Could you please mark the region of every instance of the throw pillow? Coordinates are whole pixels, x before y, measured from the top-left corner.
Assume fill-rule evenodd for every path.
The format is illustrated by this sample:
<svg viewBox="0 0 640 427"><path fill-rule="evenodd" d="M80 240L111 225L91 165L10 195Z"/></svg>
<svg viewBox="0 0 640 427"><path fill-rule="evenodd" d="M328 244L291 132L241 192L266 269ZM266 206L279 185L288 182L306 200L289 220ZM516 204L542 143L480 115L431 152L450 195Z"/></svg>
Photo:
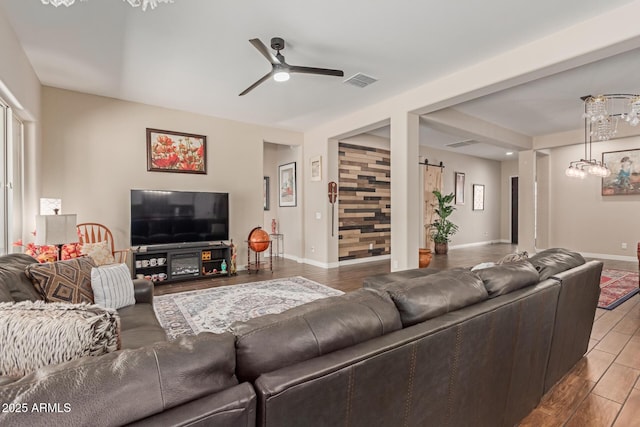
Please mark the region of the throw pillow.
<svg viewBox="0 0 640 427"><path fill-rule="evenodd" d="M534 266L530 262L525 260L525 261L514 262L479 270L475 272L482 280L490 298L500 296L525 287L530 286L540 281L538 273Z"/></svg>
<svg viewBox="0 0 640 427"><path fill-rule="evenodd" d="M15 376L23 376L43 366L62 363L82 357L102 355L119 349L119 317L115 311L87 304L47 303L40 301L26 301L18 303L0 303L0 346L2 353L0 360L0 375Z"/></svg>
<svg viewBox="0 0 640 427"><path fill-rule="evenodd" d="M93 290L95 304L99 305L106 308L119 309L119 308L135 304L135 297L133 281L130 276L130 271L126 264L114 264L104 266L96 267L91 270L91 286Z"/></svg>
<svg viewBox="0 0 640 427"><path fill-rule="evenodd" d="M66 260L76 258L82 256L81 252L82 244L80 243L69 243L63 245L61 249L61 260Z"/></svg>
<svg viewBox="0 0 640 427"><path fill-rule="evenodd" d="M32 264L26 267L25 272L32 282L37 291L41 294L45 301L49 302L84 303L93 303L93 292L91 286L91 269L97 265L88 256L69 260L50 263L38 264Z"/></svg>
<svg viewBox="0 0 640 427"><path fill-rule="evenodd" d="M112 264L116 262L111 251L110 244L106 241L102 241L97 243L86 243L82 244L81 251L81 255L86 255L92 258L97 266Z"/></svg>
<svg viewBox="0 0 640 427"><path fill-rule="evenodd" d="M528 253L527 251L524 251L520 252L516 252L512 254L507 254L496 263L498 265L526 260L528 259Z"/></svg>

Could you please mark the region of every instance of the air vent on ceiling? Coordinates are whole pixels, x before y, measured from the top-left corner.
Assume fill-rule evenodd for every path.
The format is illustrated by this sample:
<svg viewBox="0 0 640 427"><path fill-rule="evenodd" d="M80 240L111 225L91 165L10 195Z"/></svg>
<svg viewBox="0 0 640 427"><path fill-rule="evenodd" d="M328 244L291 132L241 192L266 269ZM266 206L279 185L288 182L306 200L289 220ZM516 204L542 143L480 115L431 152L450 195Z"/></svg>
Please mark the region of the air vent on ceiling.
<svg viewBox="0 0 640 427"><path fill-rule="evenodd" d="M357 73L343 82L360 88L363 88L377 81L378 80L374 78L361 73Z"/></svg>
<svg viewBox="0 0 640 427"><path fill-rule="evenodd" d="M478 141L472 140L464 140L466 141L455 142L457 143L446 144L447 147L454 148L461 148L466 146L473 145L478 143Z"/></svg>

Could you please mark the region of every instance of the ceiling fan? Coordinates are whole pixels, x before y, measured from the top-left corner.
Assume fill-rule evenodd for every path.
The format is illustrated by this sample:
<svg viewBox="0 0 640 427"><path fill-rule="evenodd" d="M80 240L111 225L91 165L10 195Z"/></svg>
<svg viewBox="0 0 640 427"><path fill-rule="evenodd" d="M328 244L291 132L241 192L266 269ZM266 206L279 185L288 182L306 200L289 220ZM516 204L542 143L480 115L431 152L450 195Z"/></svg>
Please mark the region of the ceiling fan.
<svg viewBox="0 0 640 427"><path fill-rule="evenodd" d="M243 96L271 77L276 81L281 82L289 80L290 74L295 73L312 74L333 76L344 77L344 72L340 70L310 67L298 66L286 64L284 56L279 52L285 48L285 41L281 38L275 37L271 39L271 48L277 51L275 55L269 51L262 41L256 38L248 41L272 64L272 70L239 94L239 96Z"/></svg>

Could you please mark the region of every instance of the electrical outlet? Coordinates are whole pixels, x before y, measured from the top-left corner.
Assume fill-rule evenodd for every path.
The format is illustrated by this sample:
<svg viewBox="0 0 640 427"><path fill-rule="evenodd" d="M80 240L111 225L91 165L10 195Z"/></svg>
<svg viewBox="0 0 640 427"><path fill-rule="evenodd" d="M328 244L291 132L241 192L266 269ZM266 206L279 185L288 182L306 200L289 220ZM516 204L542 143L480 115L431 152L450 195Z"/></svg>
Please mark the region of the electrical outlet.
<svg viewBox="0 0 640 427"><path fill-rule="evenodd" d="M394 269L398 269L398 265L399 265L397 260L393 260L393 267Z"/></svg>
<svg viewBox="0 0 640 427"><path fill-rule="evenodd" d="M369 246L369 250L373 250L374 248L374 247L373 243L370 243Z"/></svg>
<svg viewBox="0 0 640 427"><path fill-rule="evenodd" d="M628 243L625 242L621 243L621 249L627 249L627 244Z"/></svg>
<svg viewBox="0 0 640 427"><path fill-rule="evenodd" d="M314 253L315 251L315 247L313 246L311 246L311 252Z"/></svg>

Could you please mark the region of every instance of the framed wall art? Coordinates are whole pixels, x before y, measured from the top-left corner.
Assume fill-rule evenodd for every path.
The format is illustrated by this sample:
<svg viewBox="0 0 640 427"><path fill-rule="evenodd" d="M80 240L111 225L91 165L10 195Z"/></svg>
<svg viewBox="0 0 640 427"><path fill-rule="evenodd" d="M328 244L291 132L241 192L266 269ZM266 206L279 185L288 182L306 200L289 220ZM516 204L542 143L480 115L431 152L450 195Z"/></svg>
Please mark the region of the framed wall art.
<svg viewBox="0 0 640 427"><path fill-rule="evenodd" d="M203 174L207 174L206 165L206 136L186 133L146 128L147 142L147 171L169 172Z"/></svg>
<svg viewBox="0 0 640 427"><path fill-rule="evenodd" d="M264 175L263 180L263 207L265 211L271 210L270 209L270 197L269 191L270 177Z"/></svg>
<svg viewBox="0 0 640 427"><path fill-rule="evenodd" d="M602 196L621 195L636 195L640 194L640 149L634 149L632 150L627 150L611 152L604 152L602 155L602 162L608 167L611 172L610 176L602 178Z"/></svg>
<svg viewBox="0 0 640 427"><path fill-rule="evenodd" d="M455 205L465 205L465 195L464 191L465 187L465 173L455 172Z"/></svg>
<svg viewBox="0 0 640 427"><path fill-rule="evenodd" d="M473 210L484 210L484 198L485 186L480 184L474 184L473 187Z"/></svg>
<svg viewBox="0 0 640 427"><path fill-rule="evenodd" d="M297 205L296 182L296 162L292 162L287 164L281 165L278 168L279 182L278 186L279 200L279 207L293 207Z"/></svg>
<svg viewBox="0 0 640 427"><path fill-rule="evenodd" d="M311 181L321 181L322 179L322 160L321 156L313 156L315 157L311 157L310 161L311 177Z"/></svg>

